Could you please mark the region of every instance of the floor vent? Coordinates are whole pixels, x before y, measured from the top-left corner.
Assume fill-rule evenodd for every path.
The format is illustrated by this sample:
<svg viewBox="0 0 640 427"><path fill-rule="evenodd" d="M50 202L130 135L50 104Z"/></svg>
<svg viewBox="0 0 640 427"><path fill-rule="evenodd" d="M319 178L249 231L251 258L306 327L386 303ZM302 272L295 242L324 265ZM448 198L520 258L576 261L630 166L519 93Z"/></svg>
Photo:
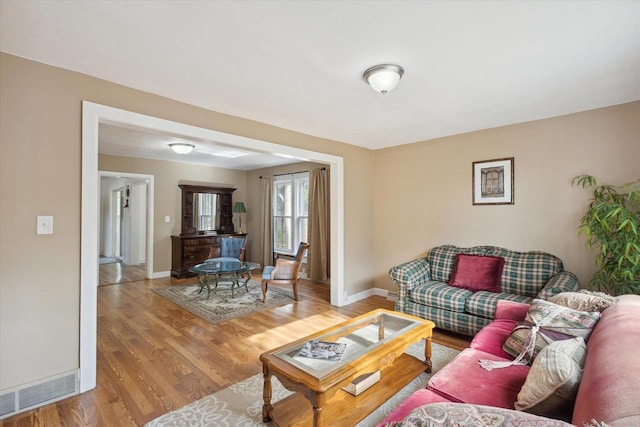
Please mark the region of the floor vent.
<svg viewBox="0 0 640 427"><path fill-rule="evenodd" d="M392 301L396 301L397 299L397 293L388 291L390 292L387 293L387 300Z"/></svg>
<svg viewBox="0 0 640 427"><path fill-rule="evenodd" d="M15 403L16 399L16 392L10 392L0 396L0 417L7 415L16 411L16 407Z"/></svg>
<svg viewBox="0 0 640 427"><path fill-rule="evenodd" d="M52 378L49 378L38 383L32 383L19 389L8 392L0 396L0 417L4 417L16 414L20 412L54 402L77 394L79 388L77 371Z"/></svg>

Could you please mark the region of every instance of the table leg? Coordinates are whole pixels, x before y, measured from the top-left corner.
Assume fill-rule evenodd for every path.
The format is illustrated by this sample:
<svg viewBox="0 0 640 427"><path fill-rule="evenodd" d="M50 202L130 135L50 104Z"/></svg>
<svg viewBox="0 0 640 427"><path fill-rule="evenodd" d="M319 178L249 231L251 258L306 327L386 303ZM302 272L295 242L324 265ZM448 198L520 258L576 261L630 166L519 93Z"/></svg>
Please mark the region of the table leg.
<svg viewBox="0 0 640 427"><path fill-rule="evenodd" d="M427 337L426 339L425 337L425 362L424 362L426 366L425 372L430 373L432 372L432 363L431 359L432 351L432 339L431 337Z"/></svg>
<svg viewBox="0 0 640 427"><path fill-rule="evenodd" d="M210 278L209 274L205 274L205 282L207 290L207 299L209 299L210 293L211 290L209 280L210 282Z"/></svg>
<svg viewBox="0 0 640 427"><path fill-rule="evenodd" d="M263 422L267 423L272 421L269 412L274 408L271 404L272 392L271 375L268 370L267 366L263 366L263 374L264 378L263 389L263 399L264 403L262 408L262 412Z"/></svg>
<svg viewBox="0 0 640 427"><path fill-rule="evenodd" d="M326 402L325 395L324 393L316 393L311 396L311 401L313 408L313 427L321 427L324 423L322 413L322 409Z"/></svg>
<svg viewBox="0 0 640 427"><path fill-rule="evenodd" d="M236 270L235 272L234 270L232 278L233 277L231 286L232 292L232 299L234 296L234 292L235 288L239 287L238 282L238 276Z"/></svg>
<svg viewBox="0 0 640 427"><path fill-rule="evenodd" d="M248 283L250 279L251 275L248 271L247 273L247 277L245 281L244 280L244 285L246 292L249 292L248 287ZM245 274L244 272L243 274Z"/></svg>
<svg viewBox="0 0 640 427"><path fill-rule="evenodd" d="M198 293L199 295L206 287L207 291L207 298L208 300L210 294L209 275L206 273L202 274L198 274L197 277L198 282L200 285L200 289Z"/></svg>
<svg viewBox="0 0 640 427"><path fill-rule="evenodd" d="M202 278L203 274L198 273L197 276L197 280L200 285L200 289L198 293L198 294L202 293L203 290L205 286L203 281Z"/></svg>
<svg viewBox="0 0 640 427"><path fill-rule="evenodd" d="M313 427L319 427L323 425L322 414L322 408L320 407L314 407L313 410L314 415L313 418Z"/></svg>

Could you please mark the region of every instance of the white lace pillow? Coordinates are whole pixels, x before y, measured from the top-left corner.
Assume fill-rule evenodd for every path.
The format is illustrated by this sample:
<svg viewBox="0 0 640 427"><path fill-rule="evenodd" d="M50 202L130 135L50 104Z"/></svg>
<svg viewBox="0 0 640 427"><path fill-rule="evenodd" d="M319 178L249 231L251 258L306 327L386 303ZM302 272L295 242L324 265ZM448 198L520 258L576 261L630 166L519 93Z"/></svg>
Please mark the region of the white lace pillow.
<svg viewBox="0 0 640 427"><path fill-rule="evenodd" d="M582 376L584 360L586 356L586 346L582 336L571 339L556 341L543 348L533 362L524 384L519 392L515 408L538 415L553 415L575 400L576 393Z"/></svg>
<svg viewBox="0 0 640 427"><path fill-rule="evenodd" d="M555 295L547 299L547 300L556 304L570 308L575 310L591 312L597 311L601 312L616 302L616 297L599 292L593 292L585 290L581 290L580 292L563 292Z"/></svg>

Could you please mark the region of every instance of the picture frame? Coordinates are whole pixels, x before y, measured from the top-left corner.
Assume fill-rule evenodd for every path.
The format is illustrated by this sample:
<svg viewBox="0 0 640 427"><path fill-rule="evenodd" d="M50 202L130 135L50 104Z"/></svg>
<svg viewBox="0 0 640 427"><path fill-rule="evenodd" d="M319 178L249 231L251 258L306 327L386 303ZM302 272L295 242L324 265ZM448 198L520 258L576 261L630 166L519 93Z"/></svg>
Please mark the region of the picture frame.
<svg viewBox="0 0 640 427"><path fill-rule="evenodd" d="M514 204L514 157L504 158L472 162L472 205L501 205Z"/></svg>

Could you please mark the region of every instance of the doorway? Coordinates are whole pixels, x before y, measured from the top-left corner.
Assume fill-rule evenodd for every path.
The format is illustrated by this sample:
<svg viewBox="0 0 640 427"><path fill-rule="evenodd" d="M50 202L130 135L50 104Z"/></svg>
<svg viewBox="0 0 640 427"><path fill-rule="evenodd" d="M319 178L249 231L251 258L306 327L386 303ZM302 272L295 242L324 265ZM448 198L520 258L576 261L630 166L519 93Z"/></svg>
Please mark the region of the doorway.
<svg viewBox="0 0 640 427"><path fill-rule="evenodd" d="M152 277L153 229L149 226L153 213L153 207L150 203L150 187L153 180L153 175L143 175L120 172L112 172L100 171L100 182L99 233L98 286L117 284L137 281Z"/></svg>
<svg viewBox="0 0 640 427"><path fill-rule="evenodd" d="M166 133L222 142L229 146L234 146L270 154L330 165L330 183L331 253L332 279L330 291L332 305L340 307L347 303L347 295L344 291L344 162L342 157L268 142L184 124L89 102L83 100L82 113L82 186L81 234L80 351L79 392L84 392L95 388L97 383L96 367L97 353L97 275L99 220L98 134L100 123L115 123L152 129ZM149 190L149 212L153 212L153 179L151 179ZM148 276L153 278L152 261L152 241L146 268L152 273ZM148 228L153 230L153 215L149 215Z"/></svg>

